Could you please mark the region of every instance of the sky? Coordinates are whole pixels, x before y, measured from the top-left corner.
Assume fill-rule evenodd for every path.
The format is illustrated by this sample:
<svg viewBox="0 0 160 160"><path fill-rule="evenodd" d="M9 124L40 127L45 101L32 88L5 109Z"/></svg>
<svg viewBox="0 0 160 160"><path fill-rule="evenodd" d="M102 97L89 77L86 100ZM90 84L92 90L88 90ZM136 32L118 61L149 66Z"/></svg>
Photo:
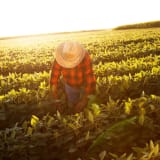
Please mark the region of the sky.
<svg viewBox="0 0 160 160"><path fill-rule="evenodd" d="M32 34L49 33L55 32L78 31L82 30L103 29L108 29L116 27L121 25L128 24L158 20L160 20L159 0L0 0L0 37L11 36L15 36Z"/></svg>

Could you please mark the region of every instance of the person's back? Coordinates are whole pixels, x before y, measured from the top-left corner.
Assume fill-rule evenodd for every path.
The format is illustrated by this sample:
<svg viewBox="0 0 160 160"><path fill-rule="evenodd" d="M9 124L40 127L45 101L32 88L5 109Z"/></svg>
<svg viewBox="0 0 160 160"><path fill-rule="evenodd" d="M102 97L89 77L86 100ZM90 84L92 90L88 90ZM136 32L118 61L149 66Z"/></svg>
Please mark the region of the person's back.
<svg viewBox="0 0 160 160"><path fill-rule="evenodd" d="M57 87L59 78L62 76L62 81L64 85L65 91L67 97L68 107L70 107L74 113L77 112L81 112L87 104L88 102L88 95L93 94L94 94L96 86L96 80L95 76L93 72L91 59L88 52L78 43L76 42L66 42L61 44L56 48L55 53L55 59L53 63L50 82L51 88L53 93L53 97L54 99L58 99L59 98L57 93L58 93Z"/></svg>

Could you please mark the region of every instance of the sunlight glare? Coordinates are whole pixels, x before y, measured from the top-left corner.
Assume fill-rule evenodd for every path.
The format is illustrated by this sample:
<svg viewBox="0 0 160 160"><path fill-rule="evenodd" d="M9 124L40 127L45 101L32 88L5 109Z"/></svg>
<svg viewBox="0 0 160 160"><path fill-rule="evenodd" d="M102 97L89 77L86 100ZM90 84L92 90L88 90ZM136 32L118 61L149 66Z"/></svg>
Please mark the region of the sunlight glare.
<svg viewBox="0 0 160 160"><path fill-rule="evenodd" d="M158 0L133 0L135 1L122 0L116 1L118 0L83 0L79 1L71 0L33 0L16 0L12 1L8 0L0 0L0 14L1 24L0 33L0 37L5 36L9 36L35 34L56 32L60 32L81 30L104 29L115 27L119 25L134 23L156 20L160 19Z"/></svg>

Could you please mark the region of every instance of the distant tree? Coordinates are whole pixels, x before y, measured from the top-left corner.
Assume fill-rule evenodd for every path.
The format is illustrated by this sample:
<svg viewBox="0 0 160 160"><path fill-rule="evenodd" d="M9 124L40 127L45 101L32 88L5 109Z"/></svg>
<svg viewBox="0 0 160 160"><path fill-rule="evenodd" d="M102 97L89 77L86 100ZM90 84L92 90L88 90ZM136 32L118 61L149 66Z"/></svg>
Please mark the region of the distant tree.
<svg viewBox="0 0 160 160"><path fill-rule="evenodd" d="M119 26L113 29L115 30L130 29L134 29L149 28L160 27L160 21L150 21L152 22L139 23L135 24L131 24Z"/></svg>

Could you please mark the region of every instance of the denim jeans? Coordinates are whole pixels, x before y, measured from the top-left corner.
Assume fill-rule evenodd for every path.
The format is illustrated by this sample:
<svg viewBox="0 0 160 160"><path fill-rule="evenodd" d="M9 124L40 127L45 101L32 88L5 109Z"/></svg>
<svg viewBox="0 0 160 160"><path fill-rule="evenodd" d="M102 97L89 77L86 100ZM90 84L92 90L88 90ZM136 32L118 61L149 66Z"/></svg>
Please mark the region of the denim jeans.
<svg viewBox="0 0 160 160"><path fill-rule="evenodd" d="M83 88L79 88L81 89L74 88L64 82L64 86L67 98L68 103L69 107L71 105L75 105L80 99L84 91L85 90Z"/></svg>

